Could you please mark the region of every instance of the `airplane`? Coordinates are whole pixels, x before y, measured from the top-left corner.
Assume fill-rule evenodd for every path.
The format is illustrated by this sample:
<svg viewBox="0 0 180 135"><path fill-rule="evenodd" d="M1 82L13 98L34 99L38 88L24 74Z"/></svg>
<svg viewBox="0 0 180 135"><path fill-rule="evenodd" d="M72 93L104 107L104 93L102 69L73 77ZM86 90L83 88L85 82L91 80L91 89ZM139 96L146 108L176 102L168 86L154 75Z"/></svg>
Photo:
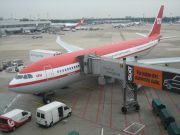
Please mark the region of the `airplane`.
<svg viewBox="0 0 180 135"><path fill-rule="evenodd" d="M113 28L123 28L133 26L136 24L133 22L129 22L131 23L123 23L113 24Z"/></svg>
<svg viewBox="0 0 180 135"><path fill-rule="evenodd" d="M31 64L26 67L19 72L12 80L9 84L9 90L14 92L21 93L31 94L36 93L47 93L43 95L43 101L48 104L51 100L47 98L48 93L53 91L67 86L81 80L85 78L80 73L80 65L77 59L78 56L82 55L95 53L98 56L104 57L108 57L114 59L121 59L127 57L133 57L135 56L142 57L153 49L163 38L160 34L164 6L162 5L159 10L159 12L154 22L152 29L148 35L142 35L143 37L137 39L133 39L112 44L93 48L88 49L84 49L64 42L58 36L56 42L66 49L68 53L56 56L45 58ZM154 60L151 64L159 63ZM168 62L168 60L165 61Z"/></svg>
<svg viewBox="0 0 180 135"><path fill-rule="evenodd" d="M64 23L64 28L61 30L65 31L69 31L73 29L76 30L74 29L80 26L84 23L84 18L82 18L79 22L75 23Z"/></svg>
<svg viewBox="0 0 180 135"><path fill-rule="evenodd" d="M84 23L84 18L80 19L82 20L78 20L80 21L76 23L51 23L51 26L49 27L54 28L59 28L63 30L64 31L69 31L76 28L80 26Z"/></svg>

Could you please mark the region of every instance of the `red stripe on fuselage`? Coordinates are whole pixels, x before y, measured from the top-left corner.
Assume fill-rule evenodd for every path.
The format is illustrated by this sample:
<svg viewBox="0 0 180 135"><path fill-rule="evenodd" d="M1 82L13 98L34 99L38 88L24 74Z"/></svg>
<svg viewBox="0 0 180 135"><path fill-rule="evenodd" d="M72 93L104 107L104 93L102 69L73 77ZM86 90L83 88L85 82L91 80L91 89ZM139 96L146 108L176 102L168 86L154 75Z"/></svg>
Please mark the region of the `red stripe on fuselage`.
<svg viewBox="0 0 180 135"><path fill-rule="evenodd" d="M76 71L62 75L50 78L39 80L30 82L22 83L11 85L7 86L10 88L20 87L23 86L35 84L45 82L49 80L53 80L58 79L71 75L75 74L81 71L79 70Z"/></svg>

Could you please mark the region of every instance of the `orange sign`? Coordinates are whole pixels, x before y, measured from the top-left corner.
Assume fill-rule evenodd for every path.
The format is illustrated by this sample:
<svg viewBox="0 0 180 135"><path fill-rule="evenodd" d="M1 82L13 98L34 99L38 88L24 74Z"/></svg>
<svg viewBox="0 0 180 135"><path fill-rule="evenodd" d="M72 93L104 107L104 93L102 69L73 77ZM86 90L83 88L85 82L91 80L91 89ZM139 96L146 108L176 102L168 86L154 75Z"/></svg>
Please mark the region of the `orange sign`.
<svg viewBox="0 0 180 135"><path fill-rule="evenodd" d="M134 83L139 84L141 84L145 86L151 87L156 89L160 89L161 91L162 87L162 72L157 70L148 69L146 68L138 67L134 66Z"/></svg>

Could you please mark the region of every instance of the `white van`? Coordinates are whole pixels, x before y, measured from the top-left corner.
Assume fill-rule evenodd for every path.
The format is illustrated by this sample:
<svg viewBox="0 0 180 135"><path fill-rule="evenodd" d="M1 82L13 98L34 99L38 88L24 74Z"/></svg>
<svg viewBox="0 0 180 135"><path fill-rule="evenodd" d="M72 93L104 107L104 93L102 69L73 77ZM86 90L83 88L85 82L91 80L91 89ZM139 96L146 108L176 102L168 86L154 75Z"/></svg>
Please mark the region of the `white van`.
<svg viewBox="0 0 180 135"><path fill-rule="evenodd" d="M71 116L72 112L71 108L67 107L65 104L60 102L55 101L51 103L43 106L39 108L37 108L36 115L36 119L38 124L41 125L48 127L51 127L52 126L57 122L61 120L70 116Z"/></svg>

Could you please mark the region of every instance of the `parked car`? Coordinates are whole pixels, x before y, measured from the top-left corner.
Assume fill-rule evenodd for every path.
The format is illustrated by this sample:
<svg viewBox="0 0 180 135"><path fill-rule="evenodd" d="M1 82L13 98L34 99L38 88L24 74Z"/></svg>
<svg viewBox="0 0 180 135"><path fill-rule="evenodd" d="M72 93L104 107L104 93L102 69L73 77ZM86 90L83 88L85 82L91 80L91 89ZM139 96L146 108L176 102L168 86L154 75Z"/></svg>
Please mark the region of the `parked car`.
<svg viewBox="0 0 180 135"><path fill-rule="evenodd" d="M30 121L32 117L32 116L31 112L26 111L19 109L15 109L5 114L1 115L0 116L0 130L3 131L7 132L10 131L15 131L16 128L21 126L28 121Z"/></svg>
<svg viewBox="0 0 180 135"><path fill-rule="evenodd" d="M37 124L47 127L51 127L56 123L61 120L70 116L71 116L72 111L71 108L67 107L65 104L60 102L55 101L51 103L43 106L39 108L37 108L36 115Z"/></svg>

